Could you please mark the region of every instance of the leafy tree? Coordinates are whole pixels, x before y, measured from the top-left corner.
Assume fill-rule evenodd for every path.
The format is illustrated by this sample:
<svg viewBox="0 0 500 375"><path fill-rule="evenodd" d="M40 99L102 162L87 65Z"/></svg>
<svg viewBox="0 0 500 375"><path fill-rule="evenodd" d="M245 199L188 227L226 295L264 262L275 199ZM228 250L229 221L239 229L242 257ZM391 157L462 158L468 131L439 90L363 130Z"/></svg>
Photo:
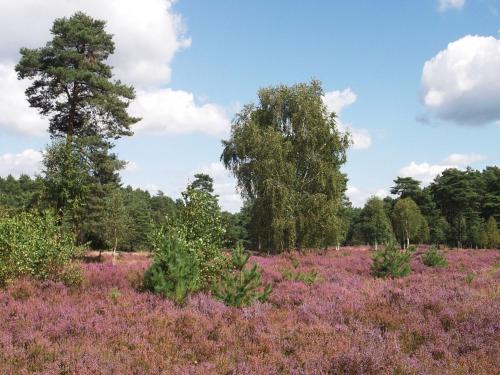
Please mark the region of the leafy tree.
<svg viewBox="0 0 500 375"><path fill-rule="evenodd" d="M42 280L50 279L70 283L80 281L79 269L73 266L71 262L73 257L81 253L83 249L75 245L73 236L58 225L56 216L48 210L41 213L23 212L8 215L3 213L0 217L0 287L12 279L27 276Z"/></svg>
<svg viewBox="0 0 500 375"><path fill-rule="evenodd" d="M497 223L494 217L495 216L490 216L490 217L487 222L486 227L486 232L487 246L492 249L497 248L497 247L500 243L500 235L497 227Z"/></svg>
<svg viewBox="0 0 500 375"><path fill-rule="evenodd" d="M412 198L415 202L419 194L421 193L420 182L410 177L398 177L394 181L395 185L391 189L391 194L399 196L401 198Z"/></svg>
<svg viewBox="0 0 500 375"><path fill-rule="evenodd" d="M385 212L383 202L380 198L372 197L366 203L360 215L361 229L363 237L366 242L373 243L375 246L376 251L379 243L386 243L392 239L393 235L390 221Z"/></svg>
<svg viewBox="0 0 500 375"><path fill-rule="evenodd" d="M268 298L272 289L271 285L263 286L261 279L261 272L255 263L250 269L245 269L251 254L245 252L241 243L238 243L232 252L231 267L223 276L221 281L214 289L214 293L215 297L221 300L226 304L230 306L241 307L250 305L253 301L257 300L264 303Z"/></svg>
<svg viewBox="0 0 500 375"><path fill-rule="evenodd" d="M174 200L167 196L160 190L156 195L151 197L150 202L152 220L157 227L165 225L168 217L173 218L178 215L178 208Z"/></svg>
<svg viewBox="0 0 500 375"><path fill-rule="evenodd" d="M337 237L341 226L339 211L343 204L342 199L346 186L346 177L339 169L346 160L346 151L350 142L350 136L339 131L334 114L328 112L322 100L323 92L319 81L313 81L308 84L299 84L292 86L280 86L261 89L258 94L259 103L246 105L233 121L230 140L223 141L224 149L221 157L226 167L231 170L237 179L243 195L251 207L251 234L259 249L277 252L296 247L309 247L326 246Z"/></svg>
<svg viewBox="0 0 500 375"><path fill-rule="evenodd" d="M113 262L115 259L119 243L126 239L131 227L132 227L133 221L132 217L128 215L125 202L125 195L123 191L119 189L114 189L106 196L105 207L105 213L103 223L105 237L112 248L113 254Z"/></svg>
<svg viewBox="0 0 500 375"><path fill-rule="evenodd" d="M133 218L132 223L127 232L127 234L123 241L122 248L128 251L136 251L149 250L149 240L154 228L153 226L151 206L151 197L149 192L127 186L123 191L126 210L128 217Z"/></svg>
<svg viewBox="0 0 500 375"><path fill-rule="evenodd" d="M441 175L436 178L430 187L432 194L437 205L450 225L450 231L451 239L458 247L462 247L463 243L470 238L470 231L467 227L475 224L479 220L482 184L480 173L469 168L465 172L454 168L443 171Z"/></svg>
<svg viewBox="0 0 500 375"><path fill-rule="evenodd" d="M191 187L196 190L199 190L212 194L214 190L213 187L213 178L208 175L208 174L199 173L194 175L195 179L191 184Z"/></svg>
<svg viewBox="0 0 500 375"><path fill-rule="evenodd" d="M419 209L415 202L410 198L405 198L398 200L394 207L393 214L393 222L396 235L398 239L408 247L411 239L418 238L419 233L425 220L421 214Z"/></svg>
<svg viewBox="0 0 500 375"><path fill-rule="evenodd" d="M82 136L97 135L104 138L118 138L125 135L131 135L130 126L140 120L128 115L127 110L129 103L135 96L133 87L112 80L112 67L106 64L107 58L115 52L111 34L105 33L105 21L95 20L80 11L69 18L56 19L51 29L52 39L43 47L34 49L22 48L20 52L21 58L16 67L19 79L32 79L30 87L25 91L31 107L37 108L41 115L49 116L50 124L49 132L54 136Z"/></svg>
<svg viewBox="0 0 500 375"><path fill-rule="evenodd" d="M224 270L227 264L227 259L222 251L224 237L225 231L218 202L216 197L205 191L193 189L189 184L187 188L182 194L183 198L183 205L177 218L171 221L167 227L168 231L174 234L187 243L190 248L194 250L200 269L200 285L202 289L207 289L217 281L221 275L221 270Z"/></svg>
<svg viewBox="0 0 500 375"><path fill-rule="evenodd" d="M73 140L70 142L56 142L48 148L44 156L42 173L44 180L44 197L49 203L58 213L65 223L71 226L77 238L81 238L81 227L85 209L85 205L91 191L90 168L83 154L79 143Z"/></svg>
<svg viewBox="0 0 500 375"><path fill-rule="evenodd" d="M482 171L481 176L483 192L481 190L481 216L487 221L492 215L498 223L500 219L500 168L496 166L488 166Z"/></svg>
<svg viewBox="0 0 500 375"><path fill-rule="evenodd" d="M33 178L33 179L26 175L22 175L17 179L11 175L4 178L0 177L0 206L8 207L17 210L25 210L41 206L41 198L43 187L43 183L40 177Z"/></svg>

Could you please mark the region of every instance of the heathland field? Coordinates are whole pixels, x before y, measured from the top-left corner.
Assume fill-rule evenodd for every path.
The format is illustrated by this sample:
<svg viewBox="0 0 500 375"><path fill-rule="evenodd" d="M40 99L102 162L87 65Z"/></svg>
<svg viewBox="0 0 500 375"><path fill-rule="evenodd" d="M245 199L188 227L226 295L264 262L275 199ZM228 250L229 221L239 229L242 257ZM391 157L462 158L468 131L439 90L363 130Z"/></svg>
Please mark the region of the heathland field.
<svg viewBox="0 0 500 375"><path fill-rule="evenodd" d="M121 254L114 266L108 254L101 261L83 263L84 283L72 289L60 283L19 281L0 291L0 374L364 374L496 374L500 365L500 252L493 250L447 250L448 267L431 269L421 263L422 247L412 254L412 273L407 277L396 279L375 278L370 274L371 250L359 247L308 254L290 253L266 257L257 256L250 258L262 267L264 281L273 283L274 287L268 301L243 308L228 307L205 293L192 294L182 306L141 289L142 277L149 262L147 253Z"/></svg>

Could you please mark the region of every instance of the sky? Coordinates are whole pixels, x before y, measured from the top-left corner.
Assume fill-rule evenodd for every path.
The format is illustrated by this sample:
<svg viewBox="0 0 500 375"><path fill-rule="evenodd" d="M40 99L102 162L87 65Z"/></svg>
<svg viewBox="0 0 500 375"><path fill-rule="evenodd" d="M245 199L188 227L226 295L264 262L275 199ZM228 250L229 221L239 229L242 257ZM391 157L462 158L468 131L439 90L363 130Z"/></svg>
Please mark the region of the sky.
<svg viewBox="0 0 500 375"><path fill-rule="evenodd" d="M347 194L355 206L362 206L371 195L386 196L396 176L411 176L427 184L448 167L481 169L500 162L500 0L343 1L257 0L253 1L155 0L0 0L0 176L39 173L43 150L49 142L48 122L28 105L24 93L30 82L18 80L14 71L21 47L41 47L50 39L49 30L55 18L69 16L80 10L107 22L107 30L114 35L116 51L108 63L114 66L115 77L135 87L137 96L130 108L130 113L143 118L134 128L135 135L117 141L115 152L129 164L121 174L124 183L156 193L159 189L175 199L198 171L213 176L222 208L234 212L242 205L235 179L220 164L221 140L228 139L232 117L246 104L256 101L259 88L280 84L292 84L317 79L323 82L325 106L338 114L341 129L350 131L354 142L343 170L349 178Z"/></svg>

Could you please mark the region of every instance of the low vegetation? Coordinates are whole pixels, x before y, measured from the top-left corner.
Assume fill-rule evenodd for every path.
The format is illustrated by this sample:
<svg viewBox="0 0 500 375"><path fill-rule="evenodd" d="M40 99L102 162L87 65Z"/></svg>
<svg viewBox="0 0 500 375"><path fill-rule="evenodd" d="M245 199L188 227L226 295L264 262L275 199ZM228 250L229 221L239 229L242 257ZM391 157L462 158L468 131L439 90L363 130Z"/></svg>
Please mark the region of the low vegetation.
<svg viewBox="0 0 500 375"><path fill-rule="evenodd" d="M0 213L0 286L20 278L34 278L40 280L50 280L61 281L71 284L79 283L79 270L77 265L72 264L73 258L83 252L83 248L74 245L74 236L58 224L56 216L49 211L41 213L28 212L16 213Z"/></svg>
<svg viewBox="0 0 500 375"><path fill-rule="evenodd" d="M443 253L436 248L436 246L430 246L428 250L422 255L422 261L426 266L431 267L443 267L447 265L447 262L445 257Z"/></svg>
<svg viewBox="0 0 500 375"><path fill-rule="evenodd" d="M373 256L373 261L371 269L373 274L378 277L390 277L395 278L409 275L411 271L410 260L412 249L400 250L398 246L395 243L391 242L382 249L375 252Z"/></svg>
<svg viewBox="0 0 500 375"><path fill-rule="evenodd" d="M161 296L141 291L138 282L150 262L145 254L123 254L113 266L110 253L103 254L103 263L88 263L83 265L84 282L80 290L71 290L60 283L23 281L8 286L0 291L0 374L36 373L41 374L77 373L82 375L170 373L174 374L264 374L289 373L346 374L470 374L489 375L497 372L500 355L497 326L500 319L498 291L500 252L492 250L450 250L447 255L449 265L437 272L423 265L418 256L411 258L412 274L404 278L374 278L370 272L372 251L360 248L343 248L344 256L335 250L322 253L292 254L300 263L299 269L315 269L324 277L312 285L283 279L279 270L291 266L288 254L268 257L252 256L249 261L262 269L262 283L273 283L273 290L266 303L256 302L249 306L237 309L218 301L205 292L190 294L181 307ZM474 276L473 281L466 280L469 274Z"/></svg>

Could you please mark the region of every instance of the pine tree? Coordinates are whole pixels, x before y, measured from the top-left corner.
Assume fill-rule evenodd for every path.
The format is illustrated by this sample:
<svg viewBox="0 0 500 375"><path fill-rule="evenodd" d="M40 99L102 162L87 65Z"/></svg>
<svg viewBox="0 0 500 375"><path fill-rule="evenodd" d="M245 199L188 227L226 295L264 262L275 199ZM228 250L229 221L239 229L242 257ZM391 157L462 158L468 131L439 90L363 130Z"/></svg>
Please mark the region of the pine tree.
<svg viewBox="0 0 500 375"><path fill-rule="evenodd" d="M72 17L56 19L51 29L52 39L44 47L33 49L21 48L21 59L16 67L19 79L32 79L31 85L26 91L30 106L38 109L41 115L49 117L50 126L49 131L52 136L66 136L69 140L74 136L99 136L105 138L118 138L125 135L131 135L130 126L140 120L128 115L127 110L129 103L135 96L133 87L112 80L112 67L106 64L106 60L114 51L115 46L111 34L106 33L104 21L96 20L81 12L77 12Z"/></svg>
<svg viewBox="0 0 500 375"><path fill-rule="evenodd" d="M214 289L214 295L228 305L238 307L247 306L256 300L263 302L267 300L272 290L271 284L263 287L261 280L261 272L255 263L249 270L246 267L251 254L245 252L241 243L238 243L232 253L231 264L231 268L223 277L220 283Z"/></svg>
<svg viewBox="0 0 500 375"><path fill-rule="evenodd" d="M493 249L497 247L500 243L500 236L494 216L490 216L490 217L487 222L486 227L486 231L487 243L488 247Z"/></svg>

